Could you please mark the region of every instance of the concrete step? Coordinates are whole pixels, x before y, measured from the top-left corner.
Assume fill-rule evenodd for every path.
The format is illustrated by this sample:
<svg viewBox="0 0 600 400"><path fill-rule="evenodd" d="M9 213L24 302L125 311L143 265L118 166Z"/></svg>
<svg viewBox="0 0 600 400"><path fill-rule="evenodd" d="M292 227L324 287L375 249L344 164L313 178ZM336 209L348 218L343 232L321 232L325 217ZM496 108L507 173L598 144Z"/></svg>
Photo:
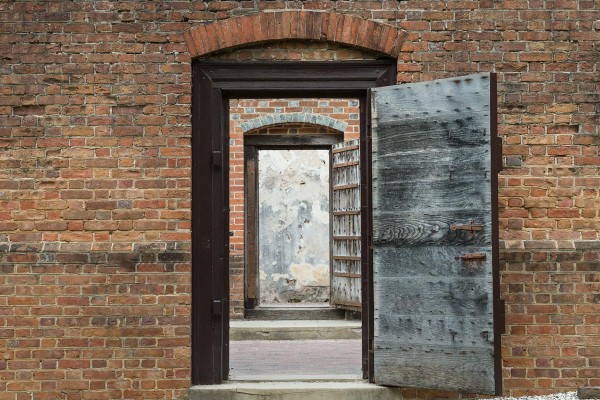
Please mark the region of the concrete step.
<svg viewBox="0 0 600 400"><path fill-rule="evenodd" d="M275 321L253 320L230 320L230 340L234 341L253 340L308 340L331 339L361 339L362 335L361 322L357 320L283 320Z"/></svg>
<svg viewBox="0 0 600 400"><path fill-rule="evenodd" d="M261 400L265 399L274 400L395 400L402 400L401 389L377 386L363 381L342 382L338 381L328 381L316 382L297 381L293 382L230 382L220 385L194 386L189 389L188 400Z"/></svg>
<svg viewBox="0 0 600 400"><path fill-rule="evenodd" d="M346 315L345 310L330 307L306 306L290 306L288 307L260 307L245 310L245 319L262 320L341 320L345 319Z"/></svg>

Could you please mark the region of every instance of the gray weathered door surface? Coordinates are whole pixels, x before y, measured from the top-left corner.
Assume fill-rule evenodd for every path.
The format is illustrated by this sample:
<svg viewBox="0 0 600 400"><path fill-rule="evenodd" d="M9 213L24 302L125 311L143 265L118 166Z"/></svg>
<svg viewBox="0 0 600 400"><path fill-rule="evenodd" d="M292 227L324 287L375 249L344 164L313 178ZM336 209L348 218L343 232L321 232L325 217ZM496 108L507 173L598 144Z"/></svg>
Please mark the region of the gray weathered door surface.
<svg viewBox="0 0 600 400"><path fill-rule="evenodd" d="M372 89L373 253L374 321L374 372L376 384L428 388L492 394L499 390L499 331L495 332L494 309L499 305L495 262L497 255L494 189L497 185L496 149L495 74L478 74L456 78Z"/></svg>
<svg viewBox="0 0 600 400"><path fill-rule="evenodd" d="M332 239L331 256L332 273L331 282L331 303L334 307L357 311L361 311L361 242L360 167L360 157L359 140L353 140L333 145L332 151L331 174L332 196L331 206L332 212L331 235Z"/></svg>

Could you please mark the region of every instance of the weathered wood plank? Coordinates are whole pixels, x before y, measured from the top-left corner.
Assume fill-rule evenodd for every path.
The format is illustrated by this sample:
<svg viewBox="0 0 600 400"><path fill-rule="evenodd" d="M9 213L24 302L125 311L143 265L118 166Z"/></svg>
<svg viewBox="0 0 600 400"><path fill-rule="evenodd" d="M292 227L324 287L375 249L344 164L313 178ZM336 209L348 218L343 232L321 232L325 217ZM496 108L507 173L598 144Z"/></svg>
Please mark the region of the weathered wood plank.
<svg viewBox="0 0 600 400"><path fill-rule="evenodd" d="M345 168L336 168L334 173L332 177L333 178L332 183L335 186L340 186L348 184L360 184L359 179L360 179L359 174L358 168L355 166L350 166Z"/></svg>
<svg viewBox="0 0 600 400"><path fill-rule="evenodd" d="M360 278L362 276L359 274L353 273L337 272L333 272L333 276L338 277L356 278Z"/></svg>
<svg viewBox="0 0 600 400"><path fill-rule="evenodd" d="M406 152L417 151L425 152L432 149L453 148L468 148L488 144L490 140L490 131L485 126L485 121L489 120L489 111L476 113L464 110L460 113L452 112L452 114L443 113L431 118L408 117L400 121L393 121L385 122L380 120L378 126L379 131L377 140L389 141L391 146L379 147L377 153L383 155ZM396 141L401 141L401 146L397 145Z"/></svg>
<svg viewBox="0 0 600 400"><path fill-rule="evenodd" d="M375 244L391 244L413 246L444 244L451 245L491 245L490 221L488 216L479 210L471 209L456 211L452 211L444 213L440 210L430 210L431 214L427 214L407 212L383 212L377 213L378 217L374 223L374 232L373 239ZM471 220L484 224L483 230L474 232L450 229L452 225L467 223Z"/></svg>
<svg viewBox="0 0 600 400"><path fill-rule="evenodd" d="M347 211L334 211L333 214L334 215L338 216L343 215L360 215L360 210L351 210Z"/></svg>
<svg viewBox="0 0 600 400"><path fill-rule="evenodd" d="M334 303L334 306L339 306L339 308L341 308L356 311L361 311L362 305L360 302L339 301L338 301Z"/></svg>
<svg viewBox="0 0 600 400"><path fill-rule="evenodd" d="M375 378L376 383L394 386L401 386L422 388L426 382L428 388L466 392L481 392L483 388L494 388L494 375L487 362L483 361L493 358L493 347L471 348L467 350L445 346L406 344L399 344L397 340L378 341L375 347L375 368L379 373ZM381 380L377 377L385 376L386 380Z"/></svg>
<svg viewBox="0 0 600 400"><path fill-rule="evenodd" d="M352 215L337 215L333 214L333 229L334 241L336 236L360 236L361 231L360 214ZM342 206L342 202L338 202L339 205Z"/></svg>
<svg viewBox="0 0 600 400"><path fill-rule="evenodd" d="M375 302L375 316L393 314L458 317L492 317L493 301L491 294L491 284L487 278L456 278L450 277L429 279L418 277L386 278L377 278L377 286L374 290Z"/></svg>
<svg viewBox="0 0 600 400"><path fill-rule="evenodd" d="M361 252L360 235L344 236L338 235L340 236L336 236L333 245L336 256L355 256Z"/></svg>
<svg viewBox="0 0 600 400"><path fill-rule="evenodd" d="M377 328L377 335L401 339L404 344L438 345L457 346L466 348L479 347L487 347L493 338L493 324L486 318L478 318L435 316L421 316L394 314L381 316Z"/></svg>
<svg viewBox="0 0 600 400"><path fill-rule="evenodd" d="M452 246L448 247L438 246L401 246L391 245L385 246L377 245L373 253L374 262L378 265L377 274L378 278L393 277L426 277L432 279L438 277L445 277L449 276L458 277L489 277L492 273L490 265L492 257L488 246ZM482 261L475 261L467 262L456 258L467 253L481 253L486 254L486 259Z"/></svg>
<svg viewBox="0 0 600 400"><path fill-rule="evenodd" d="M487 73L459 78L373 89L373 248L375 381L382 384L488 393L495 393L493 275L492 271L493 243L491 209L492 205L491 128L490 78ZM453 224L468 225L471 221L482 226L480 230L470 231L452 228ZM459 258L468 253L482 254L485 258L466 260Z"/></svg>
<svg viewBox="0 0 600 400"><path fill-rule="evenodd" d="M339 256L333 256L333 259L336 260L345 260L356 261L360 261L362 257L358 256L341 256L337 255Z"/></svg>
<svg viewBox="0 0 600 400"><path fill-rule="evenodd" d="M356 150L359 149L359 145L354 145L348 146L344 145L343 147L337 146L336 146L332 149L332 153L335 154L340 153L344 153L352 150Z"/></svg>
<svg viewBox="0 0 600 400"><path fill-rule="evenodd" d="M344 189L333 191L332 206L334 213L338 211L360 211L360 188L355 188L351 189Z"/></svg>
<svg viewBox="0 0 600 400"><path fill-rule="evenodd" d="M337 259L333 261L333 272L346 272L356 274L360 274L361 270L361 265L359 261L345 260L337 260Z"/></svg>
<svg viewBox="0 0 600 400"><path fill-rule="evenodd" d="M359 188L359 185L357 184L346 184L344 185L334 185L333 188L334 190L338 190L351 189Z"/></svg>
<svg viewBox="0 0 600 400"><path fill-rule="evenodd" d="M438 180L459 181L471 175L475 177L489 178L491 166L489 162L489 145L457 149L441 148L435 148L436 156L434 165L430 161L429 151L423 151L422 156L418 158L406 156L406 151L392 152L384 155L378 154L377 160L374 164L379 172L377 179L383 179L393 181L414 182L424 180ZM406 173L402 176L395 175L398 168L406 169Z"/></svg>
<svg viewBox="0 0 600 400"><path fill-rule="evenodd" d="M359 161L351 161L353 162L349 162L338 164L331 167L336 169L345 167L359 165Z"/></svg>
<svg viewBox="0 0 600 400"><path fill-rule="evenodd" d="M245 294L245 308L252 308L257 304L258 294L258 240L258 235L257 231L258 223L257 200L256 202L258 185L257 176L257 152L255 146L245 146L244 150L246 159L245 168L246 177L245 182L245 190L246 194L245 199L246 221L246 242L247 240L246 255Z"/></svg>
<svg viewBox="0 0 600 400"><path fill-rule="evenodd" d="M489 100L490 78L487 73L465 77L442 79L430 82L415 83L375 89L373 91L377 97L377 119L378 123L403 121L412 118L421 118L425 120L433 120L437 114L443 113L458 116L467 111L472 110L476 112L483 112L489 109L490 104Z"/></svg>
<svg viewBox="0 0 600 400"><path fill-rule="evenodd" d="M332 294L335 294L331 301L334 306L341 306L344 308L348 305L352 305L354 310L361 305L361 294L360 279L348 277L335 277L335 279L332 288Z"/></svg>
<svg viewBox="0 0 600 400"><path fill-rule="evenodd" d="M457 209L462 210L466 208L482 209L491 205L489 185L489 181L481 176L480 181L488 182L488 189L478 189L475 184L477 177L464 177L459 180L426 180L419 182L403 182L378 180L373 182L374 187L379 197L374 205L374 215L387 209L396 211L411 210L420 213L433 209ZM407 205L412 203L412 207Z"/></svg>

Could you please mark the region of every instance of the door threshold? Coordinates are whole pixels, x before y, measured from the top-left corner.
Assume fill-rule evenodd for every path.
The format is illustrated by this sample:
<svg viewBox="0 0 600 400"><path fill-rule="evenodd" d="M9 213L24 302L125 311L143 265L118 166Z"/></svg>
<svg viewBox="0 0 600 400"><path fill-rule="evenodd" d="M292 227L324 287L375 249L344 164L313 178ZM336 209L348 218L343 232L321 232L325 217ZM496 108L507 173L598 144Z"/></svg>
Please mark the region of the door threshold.
<svg viewBox="0 0 600 400"><path fill-rule="evenodd" d="M326 309L335 308L328 304L314 303L291 303L287 304L269 304L256 306L255 309Z"/></svg>
<svg viewBox="0 0 600 400"><path fill-rule="evenodd" d="M328 307L297 306L287 307L261 307L263 306L252 309L246 309L244 313L244 319L265 320L321 320L332 319L341 320L345 319L346 314L344 310Z"/></svg>
<svg viewBox="0 0 600 400"><path fill-rule="evenodd" d="M230 341L269 340L360 340L362 336L362 330L361 321L350 320L247 320L230 320Z"/></svg>
<svg viewBox="0 0 600 400"><path fill-rule="evenodd" d="M188 394L188 400L242 400L271 398L279 400L396 400L402 400L402 389L375 385L363 380L356 381L320 381L316 382L304 381L273 381L251 382L228 382L218 385L201 385L190 387Z"/></svg>

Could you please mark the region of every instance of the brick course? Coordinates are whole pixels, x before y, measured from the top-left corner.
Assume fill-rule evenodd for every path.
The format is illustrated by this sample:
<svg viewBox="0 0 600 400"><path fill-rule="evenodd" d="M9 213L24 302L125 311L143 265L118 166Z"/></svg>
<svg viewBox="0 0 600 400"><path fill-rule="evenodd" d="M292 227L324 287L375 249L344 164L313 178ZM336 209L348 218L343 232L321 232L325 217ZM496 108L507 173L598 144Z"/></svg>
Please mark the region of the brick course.
<svg viewBox="0 0 600 400"><path fill-rule="evenodd" d="M136 2L100 1L16 1L0 3L0 343L0 399L56 398L61 399L184 398L190 379L189 323L190 177L190 54L199 51L197 39L210 28L214 34L201 46L236 47L234 52L209 54L222 59L361 59L384 53L398 57L398 82L413 82L480 71L498 71L499 132L504 142L504 170L499 178L502 292L507 302L506 334L503 340L503 368L505 395L535 394L571 390L581 385L600 386L600 298L599 190L598 49L600 11L593 0L409 1L182 1ZM267 12L286 10L328 10L329 21L354 21L339 31L302 31L302 24L279 29ZM457 398L458 394L406 389L405 398ZM245 37L261 40L295 37L293 41L242 44ZM193 32L194 48L186 45L186 32ZM365 26L365 34L352 35L355 26ZM315 22L315 14L305 11L302 18ZM258 25L238 26L241 21L258 21ZM282 21L292 21L291 14L279 13ZM392 27L363 23L363 18ZM339 43L325 44L325 37Z"/></svg>

